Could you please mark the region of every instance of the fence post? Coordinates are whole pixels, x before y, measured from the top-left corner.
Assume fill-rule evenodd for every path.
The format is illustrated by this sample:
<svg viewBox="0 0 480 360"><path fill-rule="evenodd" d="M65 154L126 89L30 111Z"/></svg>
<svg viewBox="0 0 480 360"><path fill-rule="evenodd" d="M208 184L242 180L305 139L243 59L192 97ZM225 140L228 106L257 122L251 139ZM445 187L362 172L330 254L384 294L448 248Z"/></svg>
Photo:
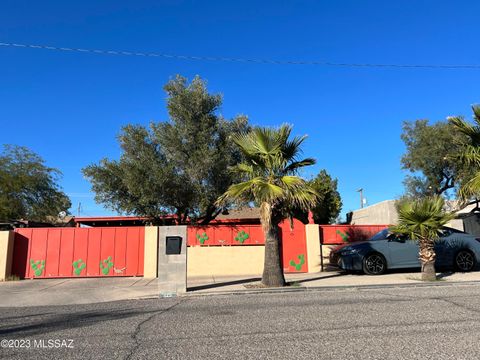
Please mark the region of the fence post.
<svg viewBox="0 0 480 360"><path fill-rule="evenodd" d="M321 248L320 239L319 224L307 224L305 229L306 237L307 252L308 266L308 273L315 273L321 271Z"/></svg>
<svg viewBox="0 0 480 360"><path fill-rule="evenodd" d="M0 281L5 281L11 274L13 256L13 252L14 232L12 231L0 231Z"/></svg>
<svg viewBox="0 0 480 360"><path fill-rule="evenodd" d="M158 226L145 226L144 257L144 278L158 278Z"/></svg>

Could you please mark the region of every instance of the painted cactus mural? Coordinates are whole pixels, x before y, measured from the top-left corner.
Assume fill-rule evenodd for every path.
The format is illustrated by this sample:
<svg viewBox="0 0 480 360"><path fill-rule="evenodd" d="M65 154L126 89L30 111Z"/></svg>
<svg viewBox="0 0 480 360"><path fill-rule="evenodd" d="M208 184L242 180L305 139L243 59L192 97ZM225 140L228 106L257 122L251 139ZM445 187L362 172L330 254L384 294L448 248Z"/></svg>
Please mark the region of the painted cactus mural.
<svg viewBox="0 0 480 360"><path fill-rule="evenodd" d="M199 240L202 245L209 239L208 235L204 232L200 235L201 234L196 234L197 239Z"/></svg>
<svg viewBox="0 0 480 360"><path fill-rule="evenodd" d="M110 270L113 266L112 258L110 255L107 259L103 260L100 261L100 268L102 272L104 275L108 275Z"/></svg>
<svg viewBox="0 0 480 360"><path fill-rule="evenodd" d="M290 260L289 264L294 267L298 271L300 271L302 267L305 262L305 255L303 254L299 254L297 258L299 259L299 262L297 264L294 260Z"/></svg>
<svg viewBox="0 0 480 360"><path fill-rule="evenodd" d="M342 238L343 242L349 242L349 235L346 233L341 232L343 231L337 230L336 233Z"/></svg>
<svg viewBox="0 0 480 360"><path fill-rule="evenodd" d="M86 266L85 262L81 259L77 259L79 260L73 262L72 265L74 269L74 273L76 276L80 276L82 271Z"/></svg>
<svg viewBox="0 0 480 360"><path fill-rule="evenodd" d="M35 261L32 259L31 258L30 263L31 267L34 272L35 276L41 276L45 267L45 260L41 260Z"/></svg>
<svg viewBox="0 0 480 360"><path fill-rule="evenodd" d="M240 242L242 245L249 237L249 236L246 232L242 230L243 231L238 232L237 236L235 237L235 241Z"/></svg>

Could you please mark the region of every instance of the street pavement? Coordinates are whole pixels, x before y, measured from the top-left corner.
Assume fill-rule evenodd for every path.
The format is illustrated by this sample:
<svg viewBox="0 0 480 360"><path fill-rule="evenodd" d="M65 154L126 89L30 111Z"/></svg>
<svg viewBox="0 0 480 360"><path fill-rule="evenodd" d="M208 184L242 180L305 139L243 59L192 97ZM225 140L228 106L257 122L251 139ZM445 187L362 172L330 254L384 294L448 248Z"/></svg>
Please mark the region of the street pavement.
<svg viewBox="0 0 480 360"><path fill-rule="evenodd" d="M0 339L11 340L11 346L23 341L24 349L0 348L0 357L14 359L229 359L478 359L480 351L480 285L470 283L439 286L320 289L308 291L186 297L110 302L84 305L0 308ZM55 342L65 341L63 347L55 348Z"/></svg>

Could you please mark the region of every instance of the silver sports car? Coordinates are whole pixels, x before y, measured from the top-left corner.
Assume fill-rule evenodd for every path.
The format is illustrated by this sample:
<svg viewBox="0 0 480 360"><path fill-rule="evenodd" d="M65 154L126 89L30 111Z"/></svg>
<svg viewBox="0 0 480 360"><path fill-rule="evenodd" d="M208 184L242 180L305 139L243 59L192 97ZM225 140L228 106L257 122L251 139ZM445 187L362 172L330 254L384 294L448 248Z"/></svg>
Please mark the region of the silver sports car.
<svg viewBox="0 0 480 360"><path fill-rule="evenodd" d="M388 229L384 229L375 235L367 241L342 245L332 250L330 254L330 264L335 265L346 271L362 271L366 274L375 275L383 274L388 269L420 268L418 240L410 240L391 233ZM480 239L472 235L453 229L444 227L440 237L436 242L435 249L437 256L435 265L437 269L453 269L463 272L472 271L480 261Z"/></svg>

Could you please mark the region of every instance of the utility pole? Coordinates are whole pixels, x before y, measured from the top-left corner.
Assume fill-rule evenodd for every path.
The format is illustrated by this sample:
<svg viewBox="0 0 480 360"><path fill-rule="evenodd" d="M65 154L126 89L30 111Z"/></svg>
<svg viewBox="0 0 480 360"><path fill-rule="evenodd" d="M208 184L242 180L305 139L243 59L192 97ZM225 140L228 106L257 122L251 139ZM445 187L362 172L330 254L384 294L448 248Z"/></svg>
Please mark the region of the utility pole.
<svg viewBox="0 0 480 360"><path fill-rule="evenodd" d="M77 216L79 217L80 216L81 206L81 202L79 202L77 210Z"/></svg>
<svg viewBox="0 0 480 360"><path fill-rule="evenodd" d="M360 193L360 208L363 208L364 204L363 192L363 188L359 188L358 190L355 190Z"/></svg>

